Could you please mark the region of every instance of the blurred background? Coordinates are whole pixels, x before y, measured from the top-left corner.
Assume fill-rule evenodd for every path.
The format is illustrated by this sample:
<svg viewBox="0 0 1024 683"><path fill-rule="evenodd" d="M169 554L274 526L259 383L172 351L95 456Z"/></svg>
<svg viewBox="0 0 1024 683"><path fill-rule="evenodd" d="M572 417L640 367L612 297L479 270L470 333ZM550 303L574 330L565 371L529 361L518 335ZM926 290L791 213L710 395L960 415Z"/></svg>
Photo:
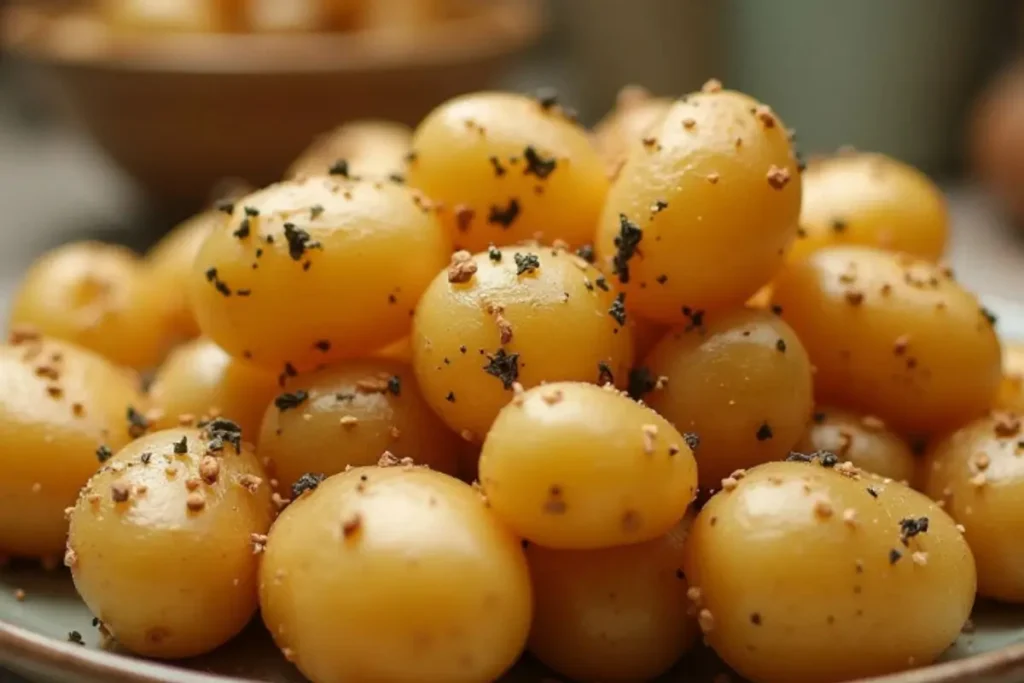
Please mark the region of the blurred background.
<svg viewBox="0 0 1024 683"><path fill-rule="evenodd" d="M0 293L22 272L31 256L69 238L96 237L144 248L181 218L201 208L217 179L236 176L260 185L276 179L315 135L351 118L381 117L413 124L434 106L456 93L493 87L527 91L550 85L591 125L612 108L621 86L640 83L656 94L677 95L696 89L711 76L765 100L796 130L803 154L828 153L843 145L890 154L926 170L948 190L954 225L952 260L967 284L985 293L1024 298L1024 247L1013 216L1024 214L1024 140L1024 69L1014 69L1024 28L1024 4L1018 0L771 0L91 0L0 0L0 214L4 223L0 251Z"/></svg>

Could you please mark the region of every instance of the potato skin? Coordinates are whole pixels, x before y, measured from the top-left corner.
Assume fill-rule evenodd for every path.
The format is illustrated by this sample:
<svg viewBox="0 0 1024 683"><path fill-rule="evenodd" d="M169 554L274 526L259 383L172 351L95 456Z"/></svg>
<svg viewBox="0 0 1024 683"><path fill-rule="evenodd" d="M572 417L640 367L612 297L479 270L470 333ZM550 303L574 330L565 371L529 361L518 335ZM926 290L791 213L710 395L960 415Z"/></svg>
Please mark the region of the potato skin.
<svg viewBox="0 0 1024 683"><path fill-rule="evenodd" d="M416 310L412 342L415 372L426 401L452 429L464 434L467 439L480 443L500 409L511 399L514 381L529 389L545 381L613 381L618 387L625 387L633 351L631 322L614 290L599 271L574 254L559 249L523 246L502 248L472 256L471 266L477 269L466 282L450 282L447 272L440 273L424 294ZM516 256L525 267L535 256L536 268L519 268Z"/></svg>
<svg viewBox="0 0 1024 683"><path fill-rule="evenodd" d="M369 353L408 334L413 306L430 281L448 262L449 246L429 202L394 182L353 181L336 175L279 183L237 201L232 219L209 235L198 255L189 285L193 306L202 331L232 356L245 358L278 372L309 370L326 363Z"/></svg>
<svg viewBox="0 0 1024 683"><path fill-rule="evenodd" d="M615 391L584 383L557 382L526 391L500 412L484 443L479 463L480 480L493 512L520 536L546 547L560 549L593 549L651 540L668 532L683 515L696 493L697 467L685 438L662 416Z"/></svg>
<svg viewBox="0 0 1024 683"><path fill-rule="evenodd" d="M550 244L559 239L575 247L591 242L608 186L604 163L584 131L557 106L546 107L536 99L512 93L484 92L459 96L442 104L422 121L413 135L413 157L408 168L408 183L444 205L440 217L457 248L476 252L486 249L491 243L501 246L536 238Z"/></svg>
<svg viewBox="0 0 1024 683"><path fill-rule="evenodd" d="M643 543L598 550L551 550L531 543L526 549L535 596L534 616L528 647L533 655L560 674L578 681L628 681L651 680L668 669L694 645L698 629L687 600L688 585L682 569L684 542L693 516L688 516L665 536Z"/></svg>
<svg viewBox="0 0 1024 683"><path fill-rule="evenodd" d="M231 443L224 443L221 451L212 451L213 434L198 429L180 428L153 433L130 443L102 467L87 484L72 511L66 563L71 568L76 588L88 607L123 646L140 655L161 658L181 658L205 653L228 641L248 623L257 606L257 559L253 543L268 530L271 519L270 491L258 461L247 445L238 452Z"/></svg>
<svg viewBox="0 0 1024 683"><path fill-rule="evenodd" d="M994 407L1001 410L1007 410L1019 413L1024 413L1024 344L1004 344L1002 365L1003 369L1003 376L995 402Z"/></svg>
<svg viewBox="0 0 1024 683"><path fill-rule="evenodd" d="M793 330L771 312L741 309L700 319L700 325L678 328L664 337L643 363L650 378L667 378L662 387L642 395L643 400L682 431L695 433L701 441L695 450L702 489L716 489L734 470L785 458L807 428L813 405L811 366L806 352Z"/></svg>
<svg viewBox="0 0 1024 683"><path fill-rule="evenodd" d="M916 483L916 471L918 464L910 444L875 417L834 407L820 407L815 410L812 423L794 449L805 454L823 450L837 455L841 461L848 461L860 469L887 478L912 485Z"/></svg>
<svg viewBox="0 0 1024 683"><path fill-rule="evenodd" d="M993 403L1000 380L1000 346L987 311L942 268L912 257L864 247L834 247L817 251L803 261L787 265L774 282L774 303L801 339L815 367L815 389L818 402L840 405L874 415L897 430L919 434L946 431L983 414Z"/></svg>
<svg viewBox="0 0 1024 683"><path fill-rule="evenodd" d="M136 374L117 367L103 357L70 343L34 336L15 335L12 343L0 345L0 470L0 554L55 559L62 553L68 526L63 511L74 502L79 490L98 467L97 450L102 444L115 451L130 441L127 413L129 405L142 412L146 406Z"/></svg>
<svg viewBox="0 0 1024 683"><path fill-rule="evenodd" d="M312 492L293 502L281 515L270 532L260 574L260 601L264 622L286 656L315 683L351 680L380 680L423 683L475 683L497 679L518 657L528 637L532 601L528 570L520 544L485 508L482 499L466 484L425 468L400 466L391 468L363 467L327 478Z"/></svg>
<svg viewBox="0 0 1024 683"><path fill-rule="evenodd" d="M668 98L653 96L643 88L638 86L626 86L619 92L615 108L611 111L594 126L593 135L595 145L604 159L612 177L616 176L627 158L631 148L640 145L648 130L658 123L674 103Z"/></svg>
<svg viewBox="0 0 1024 683"><path fill-rule="evenodd" d="M802 183L784 125L772 112L748 96L733 91L699 92L675 102L660 123L650 130L645 144L633 148L608 196L598 228L595 245L601 266L625 286L632 307L641 316L670 325L684 322L683 309L715 311L740 306L775 274L783 261L783 253L796 234Z"/></svg>
<svg viewBox="0 0 1024 683"><path fill-rule="evenodd" d="M422 398L411 368L406 363L377 359L342 362L325 369L287 379L281 394L265 408L259 439L259 454L265 458L285 497L295 482L306 473L332 475L352 466L375 465L386 450L398 458L411 458L416 463L454 476L458 468L458 455L464 444L431 410Z"/></svg>
<svg viewBox="0 0 1024 683"><path fill-rule="evenodd" d="M846 474L812 463L780 462L752 468L733 490L713 496L695 520L687 546L684 566L700 611L698 616L710 646L741 675L756 683L824 683L880 675L932 662L956 639L972 608L976 582L975 567L969 548L953 522L934 502L904 486L848 470ZM927 531L908 536L901 520L927 518Z"/></svg>
<svg viewBox="0 0 1024 683"><path fill-rule="evenodd" d="M339 160L347 161L350 175L368 178L385 179L394 174L401 175L405 172L406 158L411 148L412 132L406 125L387 121L370 119L350 121L319 137L304 151L288 170L285 178L292 179L326 175Z"/></svg>

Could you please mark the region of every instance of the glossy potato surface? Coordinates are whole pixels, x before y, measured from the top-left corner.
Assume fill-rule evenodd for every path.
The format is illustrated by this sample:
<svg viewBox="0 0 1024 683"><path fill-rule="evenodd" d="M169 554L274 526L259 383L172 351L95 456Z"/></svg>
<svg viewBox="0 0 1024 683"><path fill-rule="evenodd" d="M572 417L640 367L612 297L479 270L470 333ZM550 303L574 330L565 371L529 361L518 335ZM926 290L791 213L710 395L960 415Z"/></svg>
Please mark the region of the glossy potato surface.
<svg viewBox="0 0 1024 683"><path fill-rule="evenodd" d="M278 183L237 201L231 220L210 234L199 252L189 285L193 306L202 331L231 355L245 358L281 373L312 369L325 363L369 353L408 334L412 310L421 293L449 260L449 245L428 201L396 183L347 180L339 175Z"/></svg>
<svg viewBox="0 0 1024 683"><path fill-rule="evenodd" d="M812 422L794 449L805 454L820 451L832 452L842 461L849 461L862 470L900 482L915 484L917 462L909 443L890 429L877 417L833 407L819 407L814 413Z"/></svg>
<svg viewBox="0 0 1024 683"><path fill-rule="evenodd" d="M1004 343L1003 350L1003 376L995 404L995 408L1024 413L1024 345L1015 343Z"/></svg>
<svg viewBox="0 0 1024 683"><path fill-rule="evenodd" d="M658 343L645 360L641 370L652 383L632 388L644 401L682 431L696 434L700 441L695 450L702 489L717 489L734 470L785 458L807 428L813 406L812 375L807 353L791 328L772 312L741 309L700 319L700 325L676 328Z"/></svg>
<svg viewBox="0 0 1024 683"><path fill-rule="evenodd" d="M939 259L945 251L949 228L946 202L939 188L925 175L913 167L881 154L865 153L849 153L827 158L810 164L803 175L803 197L800 221L801 231L789 254L789 260L798 260L823 247L838 245L860 245L907 253L933 261Z"/></svg>
<svg viewBox="0 0 1024 683"><path fill-rule="evenodd" d="M408 168L408 183L444 205L440 215L456 247L473 251L485 250L489 244L506 245L534 238L550 243L560 238L574 247L590 242L608 187L605 165L582 128L567 117L561 108L523 95L509 93L487 92L459 96L441 105L423 120L414 133L412 158Z"/></svg>
<svg viewBox="0 0 1024 683"><path fill-rule="evenodd" d="M599 550L551 550L531 543L526 550L535 597L534 617L528 647L532 654L558 673L577 681L630 681L651 680L669 668L694 645L698 630L687 599L688 584L682 570L684 543L692 518L688 517L666 535L648 542Z"/></svg>
<svg viewBox="0 0 1024 683"><path fill-rule="evenodd" d="M697 93L677 101L641 145L634 147L611 189L600 220L595 246L603 268L623 284L638 315L672 325L684 321L684 310L718 310L741 305L772 277L783 261L784 251L796 234L801 192L801 179L784 124L770 110L744 94L728 91Z"/></svg>
<svg viewBox="0 0 1024 683"><path fill-rule="evenodd" d="M628 85L619 92L615 108L604 117L594 128L593 132L595 144L606 163L612 176L616 175L625 161L631 148L640 144L649 129L663 117L672 105L672 99L661 97L654 97L642 87Z"/></svg>
<svg viewBox="0 0 1024 683"><path fill-rule="evenodd" d="M75 501L78 491L99 466L96 453L101 445L117 450L130 440L127 412L130 406L142 412L146 407L136 374L122 370L97 354L65 342L29 335L13 335L13 342L0 346L0 475L0 555L57 558L61 555L68 528L63 511Z"/></svg>
<svg viewBox="0 0 1024 683"><path fill-rule="evenodd" d="M476 270L467 277L443 272L432 282L416 309L412 342L415 372L426 401L454 431L467 433L468 440L481 441L501 408L511 399L515 381L528 388L546 381L612 382L624 388L633 349L631 327L622 301L598 270L570 252L546 247L525 246L497 249L472 256L467 268Z"/></svg>
<svg viewBox="0 0 1024 683"><path fill-rule="evenodd" d="M782 316L798 334L816 368L815 381L816 398L820 403L840 405L877 416L894 429L924 434L949 430L983 414L993 403L1000 381L1000 345L993 328L994 318L943 269L920 259L864 247L834 247L817 251L803 261L787 265L774 282L774 304L782 308Z"/></svg>
<svg viewBox="0 0 1024 683"><path fill-rule="evenodd" d="M210 432L220 425L214 421L207 430L181 428L155 432L131 443L104 464L84 488L72 512L66 560L81 598L121 645L140 655L161 658L189 657L213 650L238 633L256 610L258 558L253 545L266 533L271 521L270 490L256 457L247 446L236 452L232 432Z"/></svg>
<svg viewBox="0 0 1024 683"><path fill-rule="evenodd" d="M845 474L813 463L770 463L748 471L733 490L720 492L703 508L691 530L684 564L707 641L736 672L756 683L826 683L884 674L930 663L955 640L970 613L974 599L975 569L969 548L951 518L932 501L906 487L849 471Z"/></svg>
<svg viewBox="0 0 1024 683"><path fill-rule="evenodd" d="M266 407L259 439L260 456L269 459L274 477L281 483L282 495L305 473L330 475L344 471L347 466L375 465L386 450L398 458L412 458L415 463L454 475L458 467L458 455L464 444L432 411L423 399L411 368L406 364L395 361L373 359L341 362L328 368L289 379L281 393Z"/></svg>
<svg viewBox="0 0 1024 683"><path fill-rule="evenodd" d="M527 639L532 602L528 568L519 542L487 511L481 498L467 484L424 468L399 466L390 468L362 467L329 478L284 510L270 533L260 575L260 598L263 620L285 655L314 683L361 680L426 683L474 683L496 680L518 657Z"/></svg>
<svg viewBox="0 0 1024 683"><path fill-rule="evenodd" d="M406 158L411 148L412 132L406 125L381 120L358 120L346 123L315 140L291 166L286 177L291 179L328 174L331 168L341 160L347 161L349 173L354 176L370 178L385 179L394 174L403 175L405 171Z"/></svg>
<svg viewBox="0 0 1024 683"><path fill-rule="evenodd" d="M615 391L585 383L557 382L531 389L502 409L484 443L479 463L479 477L492 511L518 535L549 548L580 549L602 548L650 540L667 533L682 516L695 496L697 468L686 439L660 415Z"/></svg>

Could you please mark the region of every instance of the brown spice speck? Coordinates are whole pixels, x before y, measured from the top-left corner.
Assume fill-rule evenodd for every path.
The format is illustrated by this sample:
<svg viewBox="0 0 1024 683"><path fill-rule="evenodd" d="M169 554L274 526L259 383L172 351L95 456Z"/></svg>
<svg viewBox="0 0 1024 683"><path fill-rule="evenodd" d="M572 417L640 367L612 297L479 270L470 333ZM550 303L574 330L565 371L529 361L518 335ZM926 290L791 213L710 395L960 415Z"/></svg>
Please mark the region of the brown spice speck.
<svg viewBox="0 0 1024 683"><path fill-rule="evenodd" d="M754 114L763 125L766 128L774 128L777 121L775 114L769 106L762 104L755 108Z"/></svg>
<svg viewBox="0 0 1024 683"><path fill-rule="evenodd" d="M706 175L706 180L711 184L717 184L721 176L716 172L712 172Z"/></svg>
<svg viewBox="0 0 1024 683"><path fill-rule="evenodd" d="M354 513L343 521L342 526L342 531L343 537L347 539L352 537L361 529L362 523L362 516L358 513Z"/></svg>
<svg viewBox="0 0 1024 683"><path fill-rule="evenodd" d="M340 418L339 422L342 426L347 428L351 428L357 425L359 421L358 418L352 415L345 415Z"/></svg>
<svg viewBox="0 0 1024 683"><path fill-rule="evenodd" d="M468 251L462 250L454 253L451 258L451 261L448 267L447 275L449 283L464 283L469 281L477 271L477 265L473 260L471 255Z"/></svg>
<svg viewBox="0 0 1024 683"><path fill-rule="evenodd" d="M190 511L197 512L201 510L205 507L206 501L202 493L198 492L192 492L187 496L186 505Z"/></svg>
<svg viewBox="0 0 1024 683"><path fill-rule="evenodd" d="M845 292L845 298L848 303L854 306L860 305L864 300L864 296L863 292L856 290L849 290Z"/></svg>
<svg viewBox="0 0 1024 683"><path fill-rule="evenodd" d="M214 484L218 479L220 471L220 465L217 458L207 455L202 458L199 465L199 473L203 480L209 484Z"/></svg>
<svg viewBox="0 0 1024 683"><path fill-rule="evenodd" d="M816 516L820 518L825 519L832 517L834 511L830 502L824 499L820 499L815 502L813 509Z"/></svg>

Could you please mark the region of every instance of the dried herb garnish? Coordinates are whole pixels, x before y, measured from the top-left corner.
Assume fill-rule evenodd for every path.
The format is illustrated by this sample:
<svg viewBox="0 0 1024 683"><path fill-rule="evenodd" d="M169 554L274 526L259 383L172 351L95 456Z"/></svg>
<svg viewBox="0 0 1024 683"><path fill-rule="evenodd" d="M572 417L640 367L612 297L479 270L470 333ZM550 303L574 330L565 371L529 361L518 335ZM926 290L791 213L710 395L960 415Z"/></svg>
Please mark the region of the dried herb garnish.
<svg viewBox="0 0 1024 683"><path fill-rule="evenodd" d="M140 455L140 462L145 465L148 465L150 462L152 457L152 453L147 451Z"/></svg>
<svg viewBox="0 0 1024 683"><path fill-rule="evenodd" d="M310 219L314 220L324 213L325 209L321 204L314 204L310 209Z"/></svg>
<svg viewBox="0 0 1024 683"><path fill-rule="evenodd" d="M104 463L111 458L113 454L111 450L108 446L104 445L99 445L96 450L96 455L97 459L100 463Z"/></svg>
<svg viewBox="0 0 1024 683"><path fill-rule="evenodd" d="M847 224L845 220L839 218L835 218L831 221L830 226L833 231L837 233L841 233L845 231L847 227Z"/></svg>
<svg viewBox="0 0 1024 683"><path fill-rule="evenodd" d="M533 146L527 146L524 151L524 157L526 164L523 174L528 175L532 174L543 180L547 178L557 167L557 162L555 158L544 159Z"/></svg>
<svg viewBox="0 0 1024 683"><path fill-rule="evenodd" d="M234 211L235 205L233 201L227 200L220 200L215 205L215 209L220 212L230 215L232 215Z"/></svg>
<svg viewBox="0 0 1024 683"><path fill-rule="evenodd" d="M625 325L626 321L625 296L625 292L620 292L616 297L609 309L608 313L620 326Z"/></svg>
<svg viewBox="0 0 1024 683"><path fill-rule="evenodd" d="M629 396L635 400L639 401L648 393L654 390L657 384L656 379L646 367L641 366L630 369L627 386L627 392Z"/></svg>
<svg viewBox="0 0 1024 683"><path fill-rule="evenodd" d="M518 200L512 197L505 208L497 205L491 205L488 217L488 223L497 224L504 228L509 228L519 215L520 207Z"/></svg>
<svg viewBox="0 0 1024 683"><path fill-rule="evenodd" d="M693 309L687 306L683 306L681 310L682 314L689 320L684 330L687 332L697 329L703 326L704 322L705 311L701 309Z"/></svg>
<svg viewBox="0 0 1024 683"><path fill-rule="evenodd" d="M815 454L817 457L822 467L829 468L834 468L839 463L839 459L837 455L829 451L820 451Z"/></svg>
<svg viewBox="0 0 1024 683"><path fill-rule="evenodd" d="M776 348L779 352L784 353L786 352L787 348L785 341L780 337L776 342Z"/></svg>
<svg viewBox="0 0 1024 683"><path fill-rule="evenodd" d="M502 259L502 252L497 248L494 245L490 245L488 249L488 256L491 261L496 263L500 263Z"/></svg>
<svg viewBox="0 0 1024 683"><path fill-rule="evenodd" d="M232 233L236 238L242 239L246 238L250 235L251 227L249 218L244 218L240 223L238 228Z"/></svg>
<svg viewBox="0 0 1024 683"><path fill-rule="evenodd" d="M349 176L349 165L346 159L339 159L330 166L328 170L329 175L336 175L348 178Z"/></svg>
<svg viewBox="0 0 1024 683"><path fill-rule="evenodd" d="M668 208L668 203L662 200L656 200L651 206L651 210L652 214L656 214Z"/></svg>
<svg viewBox="0 0 1024 683"><path fill-rule="evenodd" d="M390 377L387 381L387 390L395 396L399 396L401 393L401 378L396 375Z"/></svg>
<svg viewBox="0 0 1024 683"><path fill-rule="evenodd" d="M182 436L181 440L174 443L173 448L173 452L176 454L184 454L188 452L187 436Z"/></svg>
<svg viewBox="0 0 1024 683"><path fill-rule="evenodd" d="M126 411L126 415L129 426L128 428L129 434L132 438L137 438L146 433L150 426L150 422L143 414L136 410L133 406L129 405Z"/></svg>
<svg viewBox="0 0 1024 683"><path fill-rule="evenodd" d="M587 244L580 247L575 251L576 255L583 259L588 263L593 264L596 258L593 245Z"/></svg>
<svg viewBox="0 0 1024 683"><path fill-rule="evenodd" d="M687 432L683 434L684 440L691 451L696 452L700 445L700 440L699 436L695 433L691 432Z"/></svg>
<svg viewBox="0 0 1024 683"><path fill-rule="evenodd" d="M302 259L307 249L316 249L321 248L321 244L317 241L313 241L309 233L289 222L284 224L284 234L289 246L289 254L292 259L297 261Z"/></svg>
<svg viewBox="0 0 1024 683"><path fill-rule="evenodd" d="M534 254L530 253L522 254L517 252L513 255L517 270L517 275L520 275L534 272L538 268L540 267L539 258Z"/></svg>
<svg viewBox="0 0 1024 683"><path fill-rule="evenodd" d="M620 228L619 233L614 239L614 244L617 250L612 262L613 266L613 274L617 275L621 283L628 283L630 278L629 261L635 254L643 236L643 231L623 214L619 214Z"/></svg>
<svg viewBox="0 0 1024 683"><path fill-rule="evenodd" d="M325 474L315 473L305 473L293 484L291 489L293 500L297 499L306 492L315 490L325 478Z"/></svg>
<svg viewBox="0 0 1024 683"><path fill-rule="evenodd" d="M226 283L220 280L218 276L218 270L214 266L205 271L205 278L214 285L218 292L225 296L230 296L232 292Z"/></svg>
<svg viewBox="0 0 1024 683"><path fill-rule="evenodd" d="M508 353L503 349L498 349L493 355L487 354L488 364L483 367L484 371L502 381L504 389L510 390L518 378L518 353Z"/></svg>
<svg viewBox="0 0 1024 683"><path fill-rule="evenodd" d="M870 495L874 498L878 498L878 491L874 488L870 486L866 488L866 489L869 494Z"/></svg>
<svg viewBox="0 0 1024 683"><path fill-rule="evenodd" d="M895 549L891 549L888 554L888 558L890 565L894 565L902 558L903 554L899 550Z"/></svg>
<svg viewBox="0 0 1024 683"><path fill-rule="evenodd" d="M603 276L601 276L595 279L595 283L597 287L604 291L610 291L607 281Z"/></svg>
<svg viewBox="0 0 1024 683"><path fill-rule="evenodd" d="M809 463L813 462L815 458L815 454L808 454L795 451L791 451L785 459L786 462L794 462Z"/></svg>
<svg viewBox="0 0 1024 683"><path fill-rule="evenodd" d="M758 441L763 441L771 439L773 437L773 433L771 427L765 421L758 429L756 433L756 437Z"/></svg>
<svg viewBox="0 0 1024 683"><path fill-rule="evenodd" d="M907 546L909 540L919 534L927 532L929 528L929 519L926 516L917 518L904 518L899 521L900 531L900 540L903 545Z"/></svg>
<svg viewBox="0 0 1024 683"><path fill-rule="evenodd" d="M453 391L449 391L445 398L446 401L453 403L456 401L455 395Z"/></svg>
<svg viewBox="0 0 1024 683"><path fill-rule="evenodd" d="M490 156L489 160L494 170L495 176L498 177L505 175L506 169L502 166L500 161L497 156Z"/></svg>
<svg viewBox="0 0 1024 683"><path fill-rule="evenodd" d="M77 630L73 630L68 633L67 638L68 642L78 645L83 646L85 645L82 635Z"/></svg>
<svg viewBox="0 0 1024 683"><path fill-rule="evenodd" d="M614 383L614 376L610 366L606 361L598 361L598 384L601 385Z"/></svg>
<svg viewBox="0 0 1024 683"><path fill-rule="evenodd" d="M284 412L288 410L297 408L309 399L308 392L302 390L298 390L294 392L288 392L278 395L274 400L274 404L280 412Z"/></svg>

